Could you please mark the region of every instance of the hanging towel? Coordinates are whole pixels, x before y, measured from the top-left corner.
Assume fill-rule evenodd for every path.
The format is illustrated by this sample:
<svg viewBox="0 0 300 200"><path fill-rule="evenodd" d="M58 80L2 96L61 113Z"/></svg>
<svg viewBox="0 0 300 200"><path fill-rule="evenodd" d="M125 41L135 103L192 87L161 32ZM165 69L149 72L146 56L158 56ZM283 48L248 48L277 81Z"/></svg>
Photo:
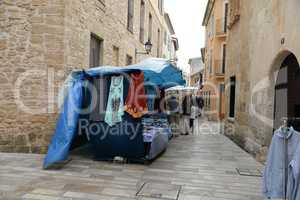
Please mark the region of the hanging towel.
<svg viewBox="0 0 300 200"><path fill-rule="evenodd" d="M106 113L105 118L105 122L111 127L118 123L122 121L122 117L124 114L124 107L123 92L124 88L123 84L124 78L123 76L113 76L111 80L111 84L109 94L107 105Z"/></svg>
<svg viewBox="0 0 300 200"><path fill-rule="evenodd" d="M264 171L263 180L263 193L265 197L270 198L284 198L284 183L287 179L287 193L289 196L289 191L293 191L293 188L290 188L293 184L290 183L291 179L289 179L291 171L287 169L288 174L284 174L284 168L289 166L284 166L285 155L287 159L287 164L291 163L295 155L295 153L300 143L300 133L296 131L291 127L288 133L284 133L283 129L281 128L276 130L272 139L271 145L269 149L266 166ZM287 152L285 152L284 141L285 137L287 140Z"/></svg>
<svg viewBox="0 0 300 200"><path fill-rule="evenodd" d="M125 111L135 118L140 118L145 114L146 114L148 110L147 105L147 101L144 84L144 74L141 72L135 72L130 75L131 79L131 83L130 83L128 95L126 99L125 106Z"/></svg>
<svg viewBox="0 0 300 200"><path fill-rule="evenodd" d="M92 121L99 122L103 122L105 119L105 113L107 105L108 96L109 82L109 77L102 77L104 76L93 79L92 84L93 87L90 87L91 97L91 102L90 109L91 107L90 120Z"/></svg>
<svg viewBox="0 0 300 200"><path fill-rule="evenodd" d="M147 97L147 102L148 112L150 113L154 113L155 111L155 99L157 98L157 94L158 92L156 86L150 85L149 85L145 87L145 89Z"/></svg>

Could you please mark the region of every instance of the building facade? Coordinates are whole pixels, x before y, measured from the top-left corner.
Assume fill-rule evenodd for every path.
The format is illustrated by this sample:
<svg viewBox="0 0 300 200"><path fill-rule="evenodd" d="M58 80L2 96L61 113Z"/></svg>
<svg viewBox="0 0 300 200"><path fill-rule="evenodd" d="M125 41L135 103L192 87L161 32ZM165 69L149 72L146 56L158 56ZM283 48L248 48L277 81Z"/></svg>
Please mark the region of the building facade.
<svg viewBox="0 0 300 200"><path fill-rule="evenodd" d="M228 50L226 74L226 125L225 133L237 142L248 151L254 154L258 160L264 161L273 134L273 130L283 125L283 119L287 118L294 128L299 131L300 103L300 71L298 62L300 58L300 21L294 19L300 19L300 12L299 14L300 3L298 0L250 0L230 0L230 19L228 22L229 29L227 43Z"/></svg>
<svg viewBox="0 0 300 200"><path fill-rule="evenodd" d="M149 56L162 57L163 45L163 34L165 30L165 20L163 6L163 0L112 0L108 1L98 0L81 1L77 0L30 0L26 1L0 1L0 74L1 78L0 107L0 151L15 152L30 152L45 153L55 128L59 110L57 100L59 90L70 71L76 69L80 70L103 65L122 66L138 62ZM144 43L149 40L153 45L151 55L137 54L145 51Z"/></svg>
<svg viewBox="0 0 300 200"><path fill-rule="evenodd" d="M165 20L166 30L164 34L163 54L163 58L170 60L176 65L177 63L177 55L176 53L179 49L179 43L177 38L175 35L175 31L171 21L170 17L168 13L165 13L164 18L165 16Z"/></svg>
<svg viewBox="0 0 300 200"><path fill-rule="evenodd" d="M207 6L205 14L202 25L206 27L206 43L205 48L202 49L202 56L205 64L204 77L204 87L201 92L205 99L205 108L208 118L212 120L223 120L225 116L225 82L226 60L226 52L227 24L229 9L227 0L208 0Z"/></svg>
<svg viewBox="0 0 300 200"><path fill-rule="evenodd" d="M185 71L182 71L183 78L186 82L186 85L190 85L190 73Z"/></svg>
<svg viewBox="0 0 300 200"><path fill-rule="evenodd" d="M197 57L199 58L193 58L189 59L190 71L190 86L192 87L196 87L200 89L203 84L203 80L204 64L201 57Z"/></svg>

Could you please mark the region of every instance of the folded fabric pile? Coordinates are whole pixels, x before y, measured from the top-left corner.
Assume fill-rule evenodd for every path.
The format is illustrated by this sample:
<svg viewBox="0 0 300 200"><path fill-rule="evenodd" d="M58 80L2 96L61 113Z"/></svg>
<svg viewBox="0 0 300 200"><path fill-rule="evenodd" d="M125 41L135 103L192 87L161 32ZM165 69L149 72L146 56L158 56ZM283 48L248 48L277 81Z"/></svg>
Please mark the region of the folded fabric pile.
<svg viewBox="0 0 300 200"><path fill-rule="evenodd" d="M150 143L153 141L157 134L167 134L169 137L169 139L171 135L171 131L169 127L168 120L165 118L161 118L153 116L149 117L146 117L142 119L142 123L144 128L143 130L144 142L146 142Z"/></svg>

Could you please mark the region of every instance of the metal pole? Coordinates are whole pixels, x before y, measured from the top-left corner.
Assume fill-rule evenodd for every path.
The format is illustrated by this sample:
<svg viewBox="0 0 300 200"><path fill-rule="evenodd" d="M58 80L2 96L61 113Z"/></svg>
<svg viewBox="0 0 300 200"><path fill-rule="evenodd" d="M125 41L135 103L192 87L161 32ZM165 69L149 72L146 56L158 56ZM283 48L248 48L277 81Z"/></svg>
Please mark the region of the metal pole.
<svg viewBox="0 0 300 200"><path fill-rule="evenodd" d="M285 132L284 139L284 150L285 148L284 157L284 180L283 178L284 184L284 199L287 200L287 178L286 180L287 174L287 164L288 160L287 162L288 158L287 158L288 153L287 144L287 140L286 136L287 132Z"/></svg>
<svg viewBox="0 0 300 200"><path fill-rule="evenodd" d="M284 156L283 163L284 161L283 170L284 170L283 177L284 175L283 180L283 184L284 200L287 200L287 171L288 155L288 148L287 141L288 127L288 123L286 119L283 120L284 125L283 123L284 140Z"/></svg>

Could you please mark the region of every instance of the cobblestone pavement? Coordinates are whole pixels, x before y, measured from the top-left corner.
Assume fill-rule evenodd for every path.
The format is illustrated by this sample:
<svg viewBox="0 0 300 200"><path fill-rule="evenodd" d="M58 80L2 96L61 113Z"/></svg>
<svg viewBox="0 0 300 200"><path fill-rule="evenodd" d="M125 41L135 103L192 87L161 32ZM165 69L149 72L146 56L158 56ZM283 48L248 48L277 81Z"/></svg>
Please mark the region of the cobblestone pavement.
<svg viewBox="0 0 300 200"><path fill-rule="evenodd" d="M43 156L39 155L9 154L0 154L0 199L6 200L19 199L54 200L126 200L136 199L141 200L219 200L258 200L263 199L260 194L261 189L261 177L241 176L237 173L237 168L253 170L261 170L262 166L223 135L217 134L219 126L215 124L214 128L204 126L198 130L197 135L181 136L172 140L167 151L163 155L150 165L116 164L105 162L96 162L88 158L73 156L72 161L61 170L53 171L45 171L41 169Z"/></svg>

